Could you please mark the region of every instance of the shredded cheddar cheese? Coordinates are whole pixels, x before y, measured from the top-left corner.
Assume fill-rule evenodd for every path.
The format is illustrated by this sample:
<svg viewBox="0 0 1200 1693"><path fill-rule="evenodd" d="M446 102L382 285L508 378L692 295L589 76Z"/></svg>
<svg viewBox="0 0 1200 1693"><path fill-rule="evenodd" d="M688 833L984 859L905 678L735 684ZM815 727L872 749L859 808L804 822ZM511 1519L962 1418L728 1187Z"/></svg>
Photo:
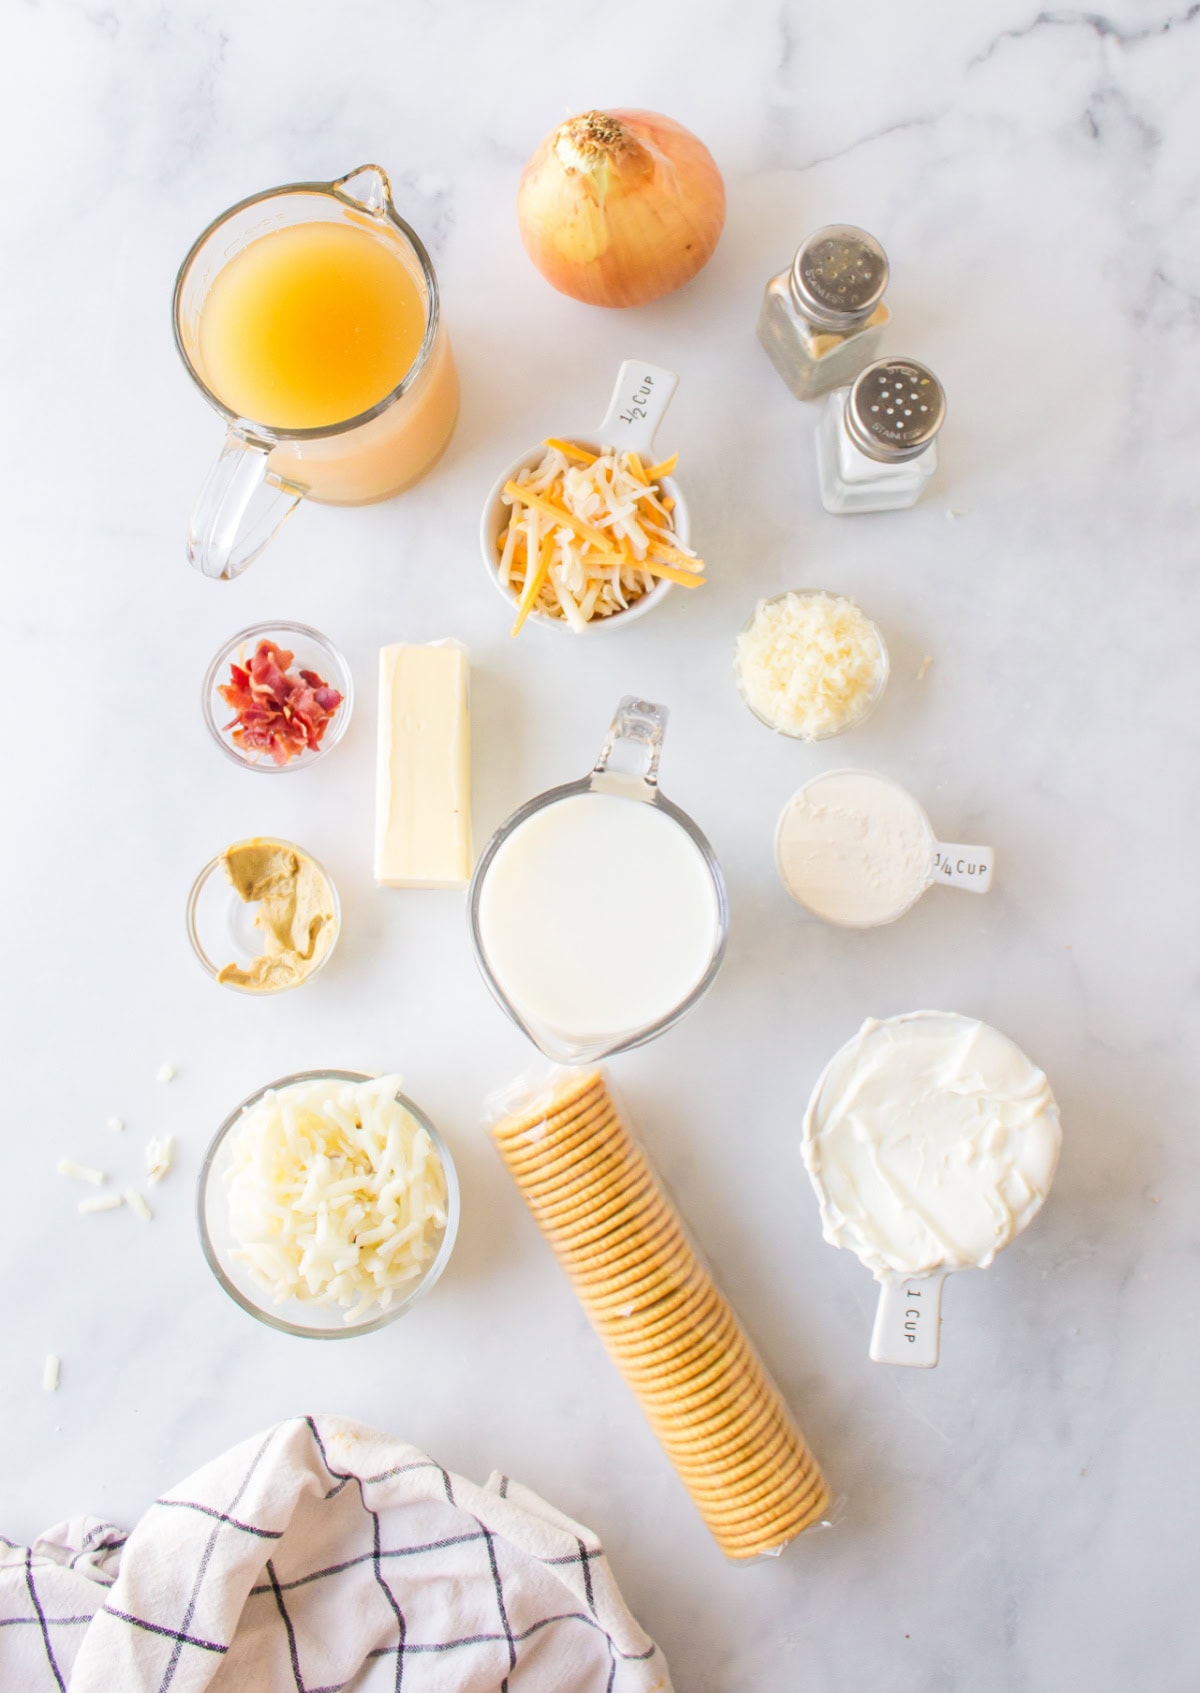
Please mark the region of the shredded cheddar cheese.
<svg viewBox="0 0 1200 1693"><path fill-rule="evenodd" d="M629 609L663 579L691 589L704 582L704 564L691 550L679 544L672 516L674 501L662 493L660 482L675 469L676 454L647 470L636 454L602 450L599 454L572 442L550 437L541 463L524 469L505 485L502 498L510 510L509 521L497 539L499 579L517 600L517 614L512 633L516 636L531 613L562 621L578 632L594 619L608 617Z"/></svg>

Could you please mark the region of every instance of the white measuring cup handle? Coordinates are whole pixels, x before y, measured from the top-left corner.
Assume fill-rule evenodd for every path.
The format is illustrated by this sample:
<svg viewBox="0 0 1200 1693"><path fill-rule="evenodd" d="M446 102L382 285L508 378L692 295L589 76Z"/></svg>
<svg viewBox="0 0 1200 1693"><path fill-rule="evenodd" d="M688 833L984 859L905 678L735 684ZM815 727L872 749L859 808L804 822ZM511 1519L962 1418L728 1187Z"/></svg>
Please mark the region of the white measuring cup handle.
<svg viewBox="0 0 1200 1693"><path fill-rule="evenodd" d="M680 380L675 373L653 364L628 359L620 366L608 410L597 431L598 439L603 445L645 456L651 453L658 428Z"/></svg>
<svg viewBox="0 0 1200 1693"><path fill-rule="evenodd" d="M934 1367L938 1362L942 1288L944 1272L881 1285L869 1352L872 1361L923 1368Z"/></svg>
<svg viewBox="0 0 1200 1693"><path fill-rule="evenodd" d="M931 884L945 885L976 893L986 893L991 887L994 865L994 849L988 846L935 842Z"/></svg>

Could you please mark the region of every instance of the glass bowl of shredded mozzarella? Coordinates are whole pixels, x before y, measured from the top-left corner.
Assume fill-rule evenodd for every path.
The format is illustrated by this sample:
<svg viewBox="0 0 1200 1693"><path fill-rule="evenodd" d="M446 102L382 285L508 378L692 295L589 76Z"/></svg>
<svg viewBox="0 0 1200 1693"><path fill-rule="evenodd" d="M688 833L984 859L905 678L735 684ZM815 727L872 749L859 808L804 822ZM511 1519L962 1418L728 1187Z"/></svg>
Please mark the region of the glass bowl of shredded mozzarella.
<svg viewBox="0 0 1200 1693"><path fill-rule="evenodd" d="M401 1092L397 1076L370 1077L356 1071L307 1071L272 1082L243 1101L222 1125L209 1148L198 1182L198 1221L204 1255L222 1287L245 1310L275 1330L310 1338L335 1338L369 1333L396 1319L439 1280L453 1249L461 1209L457 1174L447 1145L424 1113Z"/></svg>

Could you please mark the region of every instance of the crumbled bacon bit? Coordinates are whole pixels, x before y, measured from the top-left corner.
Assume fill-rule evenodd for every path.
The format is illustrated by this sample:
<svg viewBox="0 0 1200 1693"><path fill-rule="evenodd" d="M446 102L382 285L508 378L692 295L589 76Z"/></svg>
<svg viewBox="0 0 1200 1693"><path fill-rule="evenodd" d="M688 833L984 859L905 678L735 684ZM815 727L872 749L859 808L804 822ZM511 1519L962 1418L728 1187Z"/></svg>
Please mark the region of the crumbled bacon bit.
<svg viewBox="0 0 1200 1693"><path fill-rule="evenodd" d="M344 698L312 670L292 671L293 653L264 638L247 661L230 665L230 680L217 691L236 714L225 727L232 730L233 743L250 754L268 754L277 766L286 765L294 756L319 746L329 722Z"/></svg>

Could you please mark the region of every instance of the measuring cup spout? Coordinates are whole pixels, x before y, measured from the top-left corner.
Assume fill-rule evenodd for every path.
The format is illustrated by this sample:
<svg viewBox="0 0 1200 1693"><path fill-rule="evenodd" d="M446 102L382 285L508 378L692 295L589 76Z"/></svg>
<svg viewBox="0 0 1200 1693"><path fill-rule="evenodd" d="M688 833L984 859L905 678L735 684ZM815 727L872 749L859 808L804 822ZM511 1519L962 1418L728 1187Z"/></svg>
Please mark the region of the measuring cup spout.
<svg viewBox="0 0 1200 1693"><path fill-rule="evenodd" d="M374 215L380 215L392 206L393 198L389 179L385 169L375 164L365 164L333 182L331 189L344 200Z"/></svg>

